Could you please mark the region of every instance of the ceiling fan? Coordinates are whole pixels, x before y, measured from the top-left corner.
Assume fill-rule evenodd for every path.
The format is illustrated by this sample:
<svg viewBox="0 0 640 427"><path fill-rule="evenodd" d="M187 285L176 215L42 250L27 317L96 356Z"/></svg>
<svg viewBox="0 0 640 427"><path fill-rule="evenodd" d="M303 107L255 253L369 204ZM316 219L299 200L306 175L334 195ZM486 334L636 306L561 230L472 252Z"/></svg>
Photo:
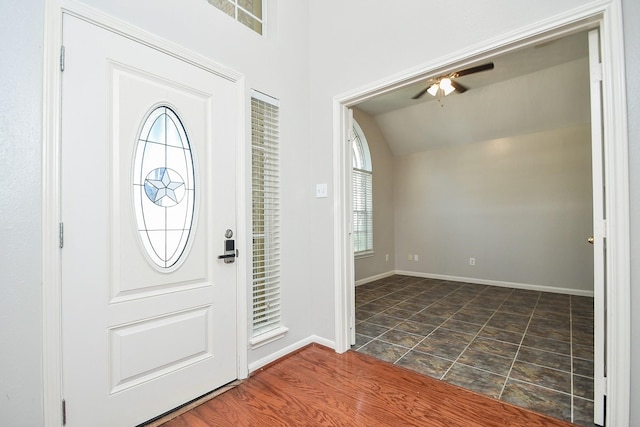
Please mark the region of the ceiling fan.
<svg viewBox="0 0 640 427"><path fill-rule="evenodd" d="M411 98L413 99L417 99L421 97L427 92L433 96L437 96L438 92L442 91L445 96L454 91L461 93L467 92L467 88L454 80L459 77L484 71L491 70L494 68L494 63L488 63L465 69L438 77L434 82L430 84L424 89Z"/></svg>

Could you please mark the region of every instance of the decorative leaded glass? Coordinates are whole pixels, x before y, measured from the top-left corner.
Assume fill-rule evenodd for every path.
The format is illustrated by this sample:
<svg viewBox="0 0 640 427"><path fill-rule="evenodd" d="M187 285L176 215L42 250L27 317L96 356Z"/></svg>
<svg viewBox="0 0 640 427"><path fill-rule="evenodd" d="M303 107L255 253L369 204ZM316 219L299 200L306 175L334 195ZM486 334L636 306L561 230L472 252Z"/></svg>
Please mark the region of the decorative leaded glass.
<svg viewBox="0 0 640 427"><path fill-rule="evenodd" d="M169 106L160 106L151 111L144 121L137 143L134 159L133 176L133 199L139 236L147 255L154 265L162 269L171 269L181 260L188 242L192 227L195 203L195 182L193 156L188 138L182 122L175 112Z"/></svg>

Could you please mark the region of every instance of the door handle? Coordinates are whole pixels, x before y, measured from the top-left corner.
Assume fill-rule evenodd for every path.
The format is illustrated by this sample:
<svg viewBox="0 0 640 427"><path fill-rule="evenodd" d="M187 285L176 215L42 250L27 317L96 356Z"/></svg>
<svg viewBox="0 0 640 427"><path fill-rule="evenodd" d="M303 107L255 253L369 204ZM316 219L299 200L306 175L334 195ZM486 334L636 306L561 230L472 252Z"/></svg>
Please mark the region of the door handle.
<svg viewBox="0 0 640 427"><path fill-rule="evenodd" d="M594 237L592 236L590 236L587 240L589 244L593 245L594 243Z"/></svg>
<svg viewBox="0 0 640 427"><path fill-rule="evenodd" d="M225 233L226 240L224 242L224 253L218 256L218 259L223 259L225 263L231 263L235 262L235 258L238 256L238 252L235 248L235 241L232 239L233 235L233 231L229 228Z"/></svg>
<svg viewBox="0 0 640 427"><path fill-rule="evenodd" d="M234 249L230 249L232 250L226 250L224 254L219 255L217 258L219 259L223 259L225 264L226 263L231 263L235 262L235 259L238 255L238 251Z"/></svg>

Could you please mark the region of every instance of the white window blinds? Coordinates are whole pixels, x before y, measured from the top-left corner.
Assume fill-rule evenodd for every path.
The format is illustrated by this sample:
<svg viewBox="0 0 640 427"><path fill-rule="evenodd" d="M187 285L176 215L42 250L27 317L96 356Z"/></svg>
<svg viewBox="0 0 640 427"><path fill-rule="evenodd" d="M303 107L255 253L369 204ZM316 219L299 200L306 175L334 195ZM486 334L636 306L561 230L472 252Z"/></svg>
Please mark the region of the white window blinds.
<svg viewBox="0 0 640 427"><path fill-rule="evenodd" d="M279 186L279 133L279 112L278 101L254 90L251 101L252 149L252 166L253 268L252 294L253 306L253 337L280 328L280 259Z"/></svg>
<svg viewBox="0 0 640 427"><path fill-rule="evenodd" d="M354 250L355 254L369 252L373 250L372 188L372 172L355 169L353 171L353 213L354 235Z"/></svg>
<svg viewBox="0 0 640 427"><path fill-rule="evenodd" d="M354 120L354 138L352 142L353 158L352 188L353 190L353 233L354 253L356 256L361 255L365 255L373 252L373 226L372 163L368 144L358 124Z"/></svg>

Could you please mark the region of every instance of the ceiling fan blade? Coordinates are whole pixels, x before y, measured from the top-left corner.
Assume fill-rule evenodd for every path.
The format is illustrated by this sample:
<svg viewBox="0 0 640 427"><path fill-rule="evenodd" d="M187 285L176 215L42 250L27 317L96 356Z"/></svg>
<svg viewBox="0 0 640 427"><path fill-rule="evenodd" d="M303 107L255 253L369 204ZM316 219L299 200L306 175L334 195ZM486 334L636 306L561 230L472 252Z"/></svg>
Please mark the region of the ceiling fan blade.
<svg viewBox="0 0 640 427"><path fill-rule="evenodd" d="M453 80L451 80L451 85L455 88L456 92L461 93L463 93L467 91L468 89L464 86L460 84Z"/></svg>
<svg viewBox="0 0 640 427"><path fill-rule="evenodd" d="M417 99L423 96L428 90L431 85L428 85L427 87L412 97L412 99Z"/></svg>
<svg viewBox="0 0 640 427"><path fill-rule="evenodd" d="M481 65L473 67L458 71L455 73L455 77L458 77L484 71L491 70L494 68L494 64L491 62L492 63L488 63Z"/></svg>

